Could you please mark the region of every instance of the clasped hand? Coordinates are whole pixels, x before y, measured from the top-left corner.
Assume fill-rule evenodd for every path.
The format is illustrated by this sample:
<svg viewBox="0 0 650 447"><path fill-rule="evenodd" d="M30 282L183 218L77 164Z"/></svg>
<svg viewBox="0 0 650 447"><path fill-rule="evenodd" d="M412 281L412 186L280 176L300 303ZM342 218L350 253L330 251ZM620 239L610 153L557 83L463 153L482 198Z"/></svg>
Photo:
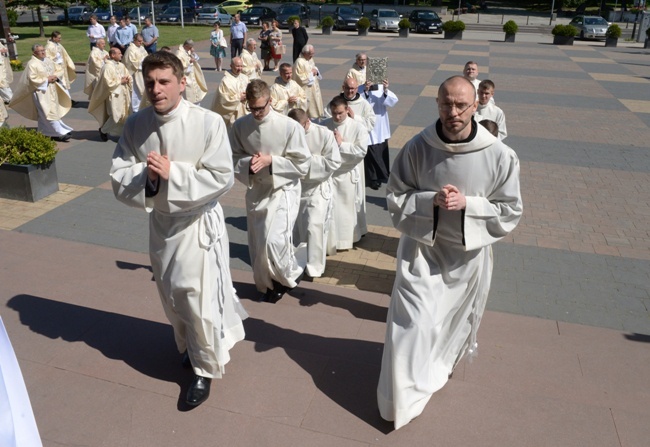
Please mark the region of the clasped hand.
<svg viewBox="0 0 650 447"><path fill-rule="evenodd" d="M169 179L170 167L170 161L166 155L162 155L156 152L150 152L147 156L147 166L148 170L147 174L150 180L153 182L160 178L167 180Z"/></svg>
<svg viewBox="0 0 650 447"><path fill-rule="evenodd" d="M466 205L466 197L454 186L449 184L441 188L443 189L434 196L434 204L448 210L456 211L465 209Z"/></svg>
<svg viewBox="0 0 650 447"><path fill-rule="evenodd" d="M258 173L263 169L272 164L272 156L267 154L255 153L257 154L253 155L250 163L250 171L254 174Z"/></svg>

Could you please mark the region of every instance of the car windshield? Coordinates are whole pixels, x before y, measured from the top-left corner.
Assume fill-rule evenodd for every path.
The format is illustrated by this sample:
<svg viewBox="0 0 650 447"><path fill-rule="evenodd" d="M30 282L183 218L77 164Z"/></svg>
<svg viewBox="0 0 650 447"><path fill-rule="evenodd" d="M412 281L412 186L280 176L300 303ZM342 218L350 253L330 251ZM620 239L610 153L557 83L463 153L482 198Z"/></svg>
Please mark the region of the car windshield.
<svg viewBox="0 0 650 447"><path fill-rule="evenodd" d="M417 17L421 19L427 19L431 20L436 19L438 18L437 14L433 12L421 12L417 14Z"/></svg>
<svg viewBox="0 0 650 447"><path fill-rule="evenodd" d="M585 25L608 25L608 23L605 19L601 18L585 18Z"/></svg>
<svg viewBox="0 0 650 447"><path fill-rule="evenodd" d="M294 14L299 15L300 11L299 7L295 6L282 6L284 7L280 7L279 12L281 14Z"/></svg>
<svg viewBox="0 0 650 447"><path fill-rule="evenodd" d="M339 9L340 14L349 15L360 15L360 14L359 10L355 8L343 7Z"/></svg>
<svg viewBox="0 0 650 447"><path fill-rule="evenodd" d="M170 7L164 12L167 14L179 14L180 10L180 8L178 7Z"/></svg>
<svg viewBox="0 0 650 447"><path fill-rule="evenodd" d="M396 11L379 11L379 12L378 16L381 17L387 18L391 17L395 17L395 18L399 17L399 16Z"/></svg>
<svg viewBox="0 0 650 447"><path fill-rule="evenodd" d="M84 7L72 7L68 9L69 14L78 14L83 13L84 9Z"/></svg>
<svg viewBox="0 0 650 447"><path fill-rule="evenodd" d="M243 13L248 14L263 14L264 10L262 7L252 7L254 8L249 8L244 11L243 12Z"/></svg>
<svg viewBox="0 0 650 447"><path fill-rule="evenodd" d="M213 7L207 7L209 8L204 8L201 10L201 14L213 14L217 12L217 9Z"/></svg>

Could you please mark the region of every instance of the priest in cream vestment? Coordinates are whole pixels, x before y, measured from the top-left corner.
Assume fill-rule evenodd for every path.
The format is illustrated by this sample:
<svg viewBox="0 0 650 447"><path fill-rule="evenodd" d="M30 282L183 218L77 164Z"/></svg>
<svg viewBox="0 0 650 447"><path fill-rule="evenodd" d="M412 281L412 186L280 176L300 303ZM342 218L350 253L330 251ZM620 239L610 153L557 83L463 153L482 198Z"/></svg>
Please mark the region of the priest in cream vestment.
<svg viewBox="0 0 650 447"><path fill-rule="evenodd" d="M8 106L25 118L38 121L38 130L45 135L54 139L62 141L69 141L72 128L61 121L71 108L71 100L68 92L58 81L58 77L55 73L54 63L45 56L45 48L41 45L33 45L33 57L28 61L14 93L13 98Z"/></svg>
<svg viewBox="0 0 650 447"><path fill-rule="evenodd" d="M59 79L59 83L67 90L69 91L72 83L76 78L75 65L74 63L61 43L60 44L62 37L60 32L54 31L51 35L51 39L47 41L45 48L46 52L46 57L50 59L54 63L55 73Z"/></svg>
<svg viewBox="0 0 650 447"><path fill-rule="evenodd" d="M233 288L229 265L229 244L223 212L218 199L233 186L233 160L226 129L221 117L181 98L185 84L182 64L175 55L163 50L148 56L142 65L152 105L129 117L115 151L110 174L115 195L121 202L149 213L150 256L153 273L165 313L171 323L179 352L187 351L182 366L192 367L195 376L186 395L186 403L194 407L206 400L209 394L211 379L221 377L230 358L229 350L245 336L242 320L247 316Z"/></svg>
<svg viewBox="0 0 650 447"><path fill-rule="evenodd" d="M320 277L325 271L327 241L333 206L332 175L341 165L341 157L338 145L333 132L328 128L311 122L306 112L301 109L293 109L288 116L300 123L305 130L306 139L311 155L308 174L301 180L301 195L299 212L294 232L294 236L297 242L307 244L307 263L305 271L310 277Z"/></svg>
<svg viewBox="0 0 650 447"><path fill-rule="evenodd" d="M133 85L131 103L132 111L135 113L140 109L145 90L142 72L142 62L148 54L143 44L143 39L141 34L136 34L131 45L129 45L123 57L123 62L127 69L133 80ZM144 103L141 107L145 107Z"/></svg>
<svg viewBox="0 0 650 447"><path fill-rule="evenodd" d="M93 115L100 125L99 133L103 141L107 141L107 135L121 137L125 122L130 113L130 107L132 84L132 79L125 66L121 62L122 54L120 49L115 47L110 50L110 59L101 70L96 86L88 106L89 113Z"/></svg>
<svg viewBox="0 0 650 447"><path fill-rule="evenodd" d="M195 104L199 104L206 95L208 90L204 75L201 67L199 63L199 57L194 48L194 40L188 39L180 46L176 53L183 65L186 78L186 86L184 94L185 99Z"/></svg>
<svg viewBox="0 0 650 447"><path fill-rule="evenodd" d="M243 64L240 57L234 57L231 62L231 70L225 72L220 84L218 86L212 106L212 110L221 115L225 122L229 129L236 120L248 114L246 107L245 91L250 79L242 73Z"/></svg>
<svg viewBox="0 0 650 447"><path fill-rule="evenodd" d="M261 79L261 75L263 67L263 63L259 59L256 53L256 42L254 38L249 38L246 43L246 47L242 50L241 57L243 65L242 73L246 75L250 80L257 79Z"/></svg>
<svg viewBox="0 0 650 447"><path fill-rule="evenodd" d="M270 92L266 83L260 80L253 80L247 88L246 97L251 114L236 121L230 133L235 169L235 176L248 188L246 194L247 228L250 254L255 284L258 290L264 294L263 301L276 302L289 290L295 287L304 270L306 260L303 249L296 254L293 242L293 231L300 203L300 179L308 173L311 155L305 139L305 132L297 122L272 110L270 103Z"/></svg>
<svg viewBox="0 0 650 447"><path fill-rule="evenodd" d="M307 99L307 112L311 119L321 119L324 113L322 96L320 88L319 81L322 77L316 65L313 57L315 53L313 46L308 44L304 47L300 56L295 61L293 67L293 79L304 89Z"/></svg>
<svg viewBox="0 0 650 447"><path fill-rule="evenodd" d="M358 87L358 92L363 94L363 92L367 77L367 70L368 58L365 52L361 52L357 54L356 53L355 62L346 75L346 78L353 78L356 80Z"/></svg>
<svg viewBox="0 0 650 447"><path fill-rule="evenodd" d="M442 83L438 93L439 120L425 129L405 145L394 162L387 188L388 209L396 229L402 233L398 246L396 275L390 303L378 391L378 403L381 416L398 429L422 413L432 394L443 387L457 364L465 355L472 356L477 350L477 331L486 305L492 273L492 244L504 237L516 227L523 209L520 191L518 158L514 152L471 118L476 109L475 92L471 82L461 76L455 76Z"/></svg>
<svg viewBox="0 0 650 447"><path fill-rule="evenodd" d="M7 47L0 42L0 98L6 105L10 102L13 96L11 85L14 79L13 73L9 57L9 53Z"/></svg>
<svg viewBox="0 0 650 447"><path fill-rule="evenodd" d="M89 100L91 97L101 70L104 65L109 58L109 54L105 49L106 44L104 39L97 39L96 46L93 47L87 61L85 73L85 82L84 93L87 93Z"/></svg>
<svg viewBox="0 0 650 447"><path fill-rule="evenodd" d="M287 115L291 110L296 109L307 110L307 99L304 91L296 82L292 80L292 75L293 69L291 65L287 63L282 63L279 68L280 76L277 77L274 84L270 88L273 109L279 113Z"/></svg>
<svg viewBox="0 0 650 447"><path fill-rule="evenodd" d="M359 241L363 233L359 226L358 217L363 205L360 201L359 188L363 186L362 182L363 160L367 151L368 141L368 133L365 126L348 116L348 104L341 96L337 96L330 103L330 110L332 117L325 120L322 124L333 131L339 148L342 162L340 166L332 176L333 194L333 212L327 244L327 254L334 255L337 250L345 250L353 248L353 244ZM365 229L365 220L363 224Z"/></svg>

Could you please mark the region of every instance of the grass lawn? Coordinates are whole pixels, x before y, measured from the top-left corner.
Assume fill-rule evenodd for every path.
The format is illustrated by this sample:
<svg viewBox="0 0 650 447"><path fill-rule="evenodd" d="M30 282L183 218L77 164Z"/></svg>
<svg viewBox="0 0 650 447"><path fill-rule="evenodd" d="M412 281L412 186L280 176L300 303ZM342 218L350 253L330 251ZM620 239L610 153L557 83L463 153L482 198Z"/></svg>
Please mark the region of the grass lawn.
<svg viewBox="0 0 650 447"><path fill-rule="evenodd" d="M21 36L17 41L18 53L18 59L25 62L31 58L31 46L36 43L45 44L53 31L60 31L62 35L62 43L73 61L83 63L87 61L90 50L89 41L86 35L87 25L74 25L72 26L45 26L45 37L41 39L38 27L30 26L23 27L19 26L12 27L12 33ZM188 39L192 39L196 42L204 40L208 40L213 27L209 25L194 25L182 27L173 25L157 25L160 35L158 42L158 49L162 46L175 46L181 44ZM224 35L229 37L229 27L223 27Z"/></svg>

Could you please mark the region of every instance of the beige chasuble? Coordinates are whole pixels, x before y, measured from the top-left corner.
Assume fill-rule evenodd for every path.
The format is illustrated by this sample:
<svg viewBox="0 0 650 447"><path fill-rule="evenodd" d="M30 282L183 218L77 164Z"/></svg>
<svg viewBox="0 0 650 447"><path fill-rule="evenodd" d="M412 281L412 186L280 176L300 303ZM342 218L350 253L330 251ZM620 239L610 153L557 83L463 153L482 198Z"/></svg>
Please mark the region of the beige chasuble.
<svg viewBox="0 0 650 447"><path fill-rule="evenodd" d="M71 83L76 79L75 67L74 63L63 46L60 44L50 40L45 44L46 57L50 59L54 63L55 73L58 76L61 83L69 91Z"/></svg>
<svg viewBox="0 0 650 447"><path fill-rule="evenodd" d="M242 73L246 75L250 80L257 79L261 79L261 74L263 66L255 52L251 53L245 47L241 54L242 63L243 63Z"/></svg>
<svg viewBox="0 0 650 447"><path fill-rule="evenodd" d="M273 109L278 112L287 115L290 110L298 108L306 111L308 105L305 91L294 80L289 80L286 84L281 77L277 77L274 84L270 88ZM298 100L292 104L289 103L289 98L293 96Z"/></svg>
<svg viewBox="0 0 650 447"><path fill-rule="evenodd" d="M308 103L307 112L310 118L315 119L320 119L323 115L323 102L319 84L318 76L313 75L313 70L316 66L313 57L308 61L301 55L294 63L292 79L298 83L304 90L307 98Z"/></svg>
<svg viewBox="0 0 650 447"><path fill-rule="evenodd" d="M123 58L123 62L133 79L133 89L137 88L137 90L143 97L145 96L144 81L142 71L142 62L148 54L143 46L138 47L134 44L130 44L126 51Z"/></svg>
<svg viewBox="0 0 650 447"><path fill-rule="evenodd" d="M90 53L87 61L85 73L85 82L84 91L88 96L90 98L102 68L108 59L109 54L106 50L101 50L97 47L94 47Z"/></svg>
<svg viewBox="0 0 650 447"><path fill-rule="evenodd" d="M102 132L115 136L120 136L122 132L123 126L129 114L131 98L132 80L127 84L122 84L122 77L130 76L124 64L111 60L106 63L102 69L88 107L88 112L93 115L100 125Z"/></svg>
<svg viewBox="0 0 650 447"><path fill-rule="evenodd" d="M188 53L181 44L175 55L182 61L186 80L186 86L184 94L185 98L192 103L197 104L206 96L208 89L202 69L198 62L198 56L194 53Z"/></svg>
<svg viewBox="0 0 650 447"><path fill-rule="evenodd" d="M248 77L242 73L235 77L230 71L226 71L222 80L217 90L211 109L215 112L222 116L228 128L239 118L249 114L245 106L245 102L241 102L241 94L244 93L249 82Z"/></svg>

